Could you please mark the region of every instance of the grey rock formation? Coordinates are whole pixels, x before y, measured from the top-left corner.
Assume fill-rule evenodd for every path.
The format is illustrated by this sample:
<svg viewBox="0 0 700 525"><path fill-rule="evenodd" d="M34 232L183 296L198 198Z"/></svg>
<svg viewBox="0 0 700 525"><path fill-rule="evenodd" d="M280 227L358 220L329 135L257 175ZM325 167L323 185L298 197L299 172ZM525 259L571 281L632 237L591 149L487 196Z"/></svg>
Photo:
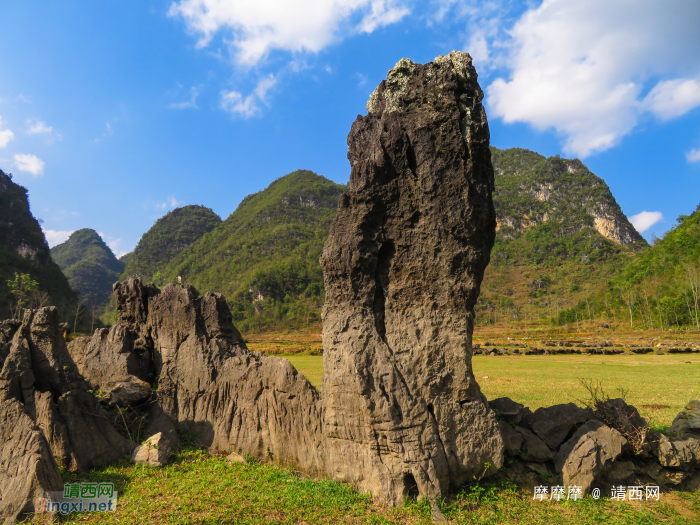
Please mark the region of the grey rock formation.
<svg viewBox="0 0 700 525"><path fill-rule="evenodd" d="M454 52L421 66L406 59L400 60L369 98L367 117L358 116L348 137L348 158L351 164L350 191L343 195L321 259L326 293L323 315L324 378L323 393L327 464L334 479L352 482L391 504L401 503L412 485L431 500L445 494L450 484L457 485L493 472L502 465L503 445L496 420L476 382L471 367L474 306L495 235L495 214L492 203L493 171L490 158L488 126L476 74L469 54Z"/></svg>
<svg viewBox="0 0 700 525"><path fill-rule="evenodd" d="M580 408L573 403L569 403L540 408L535 411L529 422L532 429L549 447L555 449L562 443L569 434L575 425L586 422L594 417L592 411Z"/></svg>
<svg viewBox="0 0 700 525"><path fill-rule="evenodd" d="M67 347L81 374L90 381L91 386L95 391L102 390L107 398L114 403L122 405L135 403L150 397L150 386L146 381L152 379L152 367L151 358L152 348L145 327L137 325L128 326L121 324L117 324L109 329L97 329L92 337L80 337L68 343ZM134 348L137 338L136 333L142 333L143 341L138 351Z"/></svg>
<svg viewBox="0 0 700 525"><path fill-rule="evenodd" d="M670 433L680 437L688 433L700 436L700 400L691 400L686 406L684 410L679 413L674 420L670 429Z"/></svg>
<svg viewBox="0 0 700 525"><path fill-rule="evenodd" d="M554 458L554 452L538 437L528 429L518 427L516 430L522 438L522 447L523 451L521 454L523 460L531 462L545 462Z"/></svg>
<svg viewBox="0 0 700 525"><path fill-rule="evenodd" d="M595 485L602 489L606 484L622 475L626 475L612 469L612 464L628 449L629 445L623 436L617 431L608 427L599 421L592 420L582 425L562 447L555 457L555 464L557 471L563 473L563 485L568 486L580 486L585 493ZM605 474L612 474L613 479L608 479Z"/></svg>
<svg viewBox="0 0 700 525"><path fill-rule="evenodd" d="M13 523L21 514L33 512L40 507L39 500L45 491L59 491L63 489L63 482L58 468L44 435L25 411L21 403L14 398L0 402L0 522L8 525Z"/></svg>
<svg viewBox="0 0 700 525"><path fill-rule="evenodd" d="M119 434L99 406L94 395L89 393L85 382L69 353L59 326L56 307L46 307L38 310L25 310L21 326L15 332L6 358L0 371L0 404L14 399L22 403L26 412L46 434L54 456L64 466L75 469L87 469L106 464L120 458L131 451L133 444Z"/></svg>

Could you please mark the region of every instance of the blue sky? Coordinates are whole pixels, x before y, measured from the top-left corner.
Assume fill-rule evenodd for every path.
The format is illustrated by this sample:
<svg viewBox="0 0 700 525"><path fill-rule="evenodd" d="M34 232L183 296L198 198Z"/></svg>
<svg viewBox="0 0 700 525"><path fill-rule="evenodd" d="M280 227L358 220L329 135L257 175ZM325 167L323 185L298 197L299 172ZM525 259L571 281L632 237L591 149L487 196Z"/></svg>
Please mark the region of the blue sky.
<svg viewBox="0 0 700 525"><path fill-rule="evenodd" d="M235 0L106 0L98 2L4 0L0 5L0 167L28 189L34 215L42 219L51 245L61 242L73 230L86 227L98 230L118 255L130 251L155 220L178 205L203 203L225 219L246 195L261 190L278 177L299 168L310 169L342 184L349 179L346 138L352 122L364 109L370 93L402 56L422 64L454 49L472 52L484 92L493 146L524 147L545 154L580 158L610 185L623 210L647 236L670 229L678 215L691 213L700 202L700 15L698 0L539 1L393 0Z"/></svg>

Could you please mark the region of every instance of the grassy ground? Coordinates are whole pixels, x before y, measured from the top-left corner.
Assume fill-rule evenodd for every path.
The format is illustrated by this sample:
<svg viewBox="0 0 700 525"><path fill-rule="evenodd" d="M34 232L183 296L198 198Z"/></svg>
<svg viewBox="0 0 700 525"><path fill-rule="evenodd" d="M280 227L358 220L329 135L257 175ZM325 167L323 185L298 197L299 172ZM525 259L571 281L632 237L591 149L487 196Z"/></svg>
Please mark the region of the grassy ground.
<svg viewBox="0 0 700 525"><path fill-rule="evenodd" d="M116 524L307 524L325 523L416 524L432 522L428 503L409 500L400 508L385 508L351 487L326 480L311 480L290 469L251 461L248 465L229 465L223 456L211 456L205 451L190 447L179 451L168 466L161 469L132 464L126 459L120 464L80 475L64 473L66 482L89 481L114 481L119 497L116 513L72 514L61 519L63 523ZM688 400L700 398L700 354L647 355L627 355L475 356L472 368L488 399L507 396L532 408L583 399L586 395L579 379L599 379L612 395L617 388L629 390L627 399L658 428L666 428ZM604 497L597 501L588 497L576 502L536 502L532 500L532 487L517 487L508 482L475 484L454 492L440 504L443 513L453 524L657 524L700 524L700 492L661 493L661 502L617 502ZM283 353L313 384L320 386L323 374L322 356L313 355L320 347L320 333L245 335L250 348L277 354ZM505 332L479 334L480 339L506 340ZM34 515L26 523L44 524L49 522L47 515ZM669 405L668 409L645 409L643 405ZM631 331L629 337L640 336Z"/></svg>
<svg viewBox="0 0 700 525"><path fill-rule="evenodd" d="M608 356L590 355L514 356L486 356L478 355L473 358L473 369L480 386L488 399L508 397L533 409L562 403L575 402L579 405L588 395L580 380L600 380L605 390L614 398L619 389L628 391L626 398L656 429L665 430L690 399L700 399L700 354L648 354L644 355L614 355ZM305 355L285 355L295 367L309 379L315 386L320 387L323 370L322 357ZM669 408L646 408L645 405L665 405Z"/></svg>
<svg viewBox="0 0 700 525"><path fill-rule="evenodd" d="M415 524L431 522L429 504L409 499L404 507L384 508L350 487L327 480L314 481L281 467L256 463L229 465L223 456L209 456L204 450L182 449L167 466L161 469L132 464L128 461L83 475L64 474L67 482L88 481L113 482L119 495L116 513L73 513L61 519L65 523L156 525L167 524L314 524L320 523ZM504 482L499 484L473 485L453 494L440 504L443 514L454 524L658 524L700 524L700 493L661 494L661 502L617 502L606 498L564 502L532 501L532 493ZM28 519L26 523L39 524L49 523L48 516L39 514Z"/></svg>

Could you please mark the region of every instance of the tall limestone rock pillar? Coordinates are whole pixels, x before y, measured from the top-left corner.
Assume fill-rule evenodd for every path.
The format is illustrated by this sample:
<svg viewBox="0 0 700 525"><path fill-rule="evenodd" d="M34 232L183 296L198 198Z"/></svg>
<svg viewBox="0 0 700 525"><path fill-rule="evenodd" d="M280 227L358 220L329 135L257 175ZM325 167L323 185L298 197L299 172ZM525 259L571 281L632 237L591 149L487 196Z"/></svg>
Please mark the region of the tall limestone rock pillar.
<svg viewBox="0 0 700 525"><path fill-rule="evenodd" d="M367 116L356 118L348 138L348 157L352 167L349 192L343 195L321 259L326 295L323 314L324 376L322 391L326 465L334 479L351 481L390 504L399 504L414 487L431 500L447 493L448 487L495 472L503 463L503 445L495 419L474 377L471 366L474 307L495 236L495 215L492 199L494 179L490 155L488 126L476 73L469 54L455 52L422 66L403 58L370 96Z"/></svg>

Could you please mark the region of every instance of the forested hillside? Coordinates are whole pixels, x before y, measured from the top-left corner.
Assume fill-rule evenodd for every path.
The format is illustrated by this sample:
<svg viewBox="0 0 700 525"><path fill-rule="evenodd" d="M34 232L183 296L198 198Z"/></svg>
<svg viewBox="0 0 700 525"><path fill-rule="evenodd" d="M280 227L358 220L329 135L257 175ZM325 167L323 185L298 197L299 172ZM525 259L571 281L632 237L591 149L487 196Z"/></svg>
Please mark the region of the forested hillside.
<svg viewBox="0 0 700 525"><path fill-rule="evenodd" d="M19 299L25 307L31 306L54 305L58 306L62 317L66 319L77 302L77 294L72 290L68 281L51 257L47 243L38 221L31 213L26 189L12 181L11 177L0 170L0 320L11 317ZM10 292L14 288L18 293Z"/></svg>
<svg viewBox="0 0 700 525"><path fill-rule="evenodd" d="M91 229L82 229L74 232L67 241L51 249L51 256L63 271L72 287L80 293L80 299L89 309L102 310L109 301L112 294L112 286L119 278L124 269L125 264L117 259L111 250L104 242L97 232Z"/></svg>
<svg viewBox="0 0 700 525"><path fill-rule="evenodd" d="M338 197L348 189L308 170L299 170L278 179L264 190L246 197L237 208L223 223L177 255L162 272L167 280L174 280L179 276L203 291L210 290L224 293L231 304L236 323L244 330L274 326L280 324L297 326L319 321L323 297L323 278L318 260L337 208Z"/></svg>
<svg viewBox="0 0 700 525"><path fill-rule="evenodd" d="M222 223L221 218L209 208L197 205L189 205L174 210L157 220L155 224L144 234L133 252L122 258L125 265L123 275L139 275L145 280L160 283L162 280L164 267L186 248L201 239L203 235L211 231Z"/></svg>

